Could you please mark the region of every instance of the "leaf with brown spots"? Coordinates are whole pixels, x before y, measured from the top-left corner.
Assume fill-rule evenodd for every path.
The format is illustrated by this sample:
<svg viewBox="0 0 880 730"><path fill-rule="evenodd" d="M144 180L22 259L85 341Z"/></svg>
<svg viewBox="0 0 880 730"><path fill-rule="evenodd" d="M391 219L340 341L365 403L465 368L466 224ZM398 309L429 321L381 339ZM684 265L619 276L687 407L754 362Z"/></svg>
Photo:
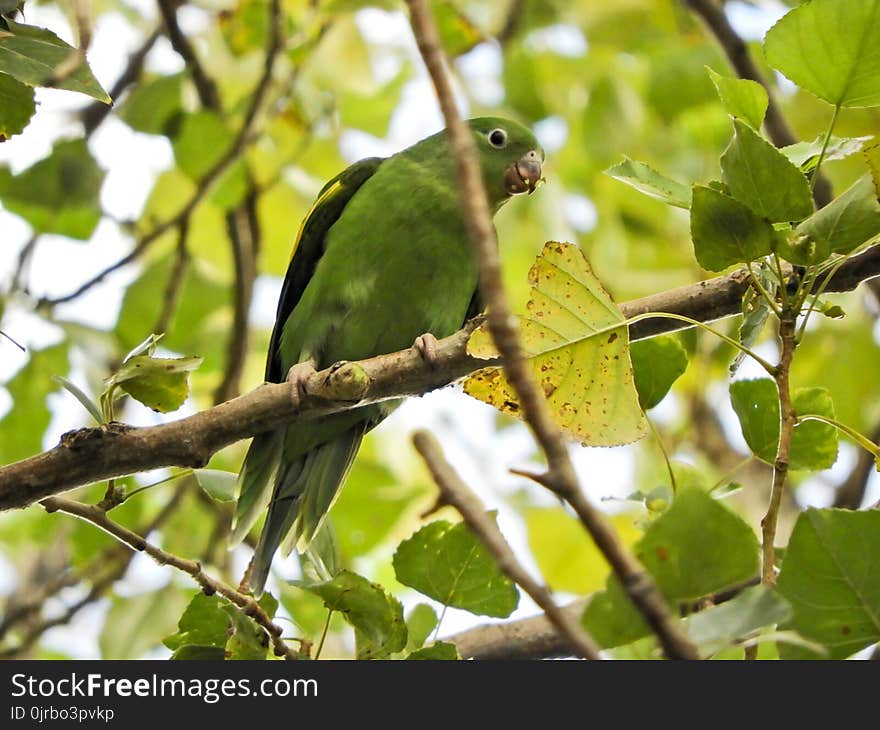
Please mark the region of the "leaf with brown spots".
<svg viewBox="0 0 880 730"><path fill-rule="evenodd" d="M526 314L519 319L520 344L549 403L556 423L585 445L610 446L633 442L646 434L646 424L634 384L625 319L593 273L580 248L571 244L548 241L529 273L531 291ZM465 393L512 415L520 416L517 398L500 367L479 370L464 381ZM473 357L489 358L498 356L485 325L473 332L467 349Z"/></svg>

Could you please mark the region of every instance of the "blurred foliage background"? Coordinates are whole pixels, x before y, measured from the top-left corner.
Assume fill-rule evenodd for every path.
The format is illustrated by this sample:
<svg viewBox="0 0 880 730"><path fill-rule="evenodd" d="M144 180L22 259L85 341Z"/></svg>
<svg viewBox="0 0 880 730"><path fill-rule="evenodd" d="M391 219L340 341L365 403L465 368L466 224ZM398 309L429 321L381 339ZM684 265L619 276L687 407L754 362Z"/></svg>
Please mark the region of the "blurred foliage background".
<svg viewBox="0 0 880 730"><path fill-rule="evenodd" d="M267 0L200 0L179 5L169 0L102 0L94 2L88 25L77 19L78 3L28 2L23 22L50 28L75 46L90 29L89 61L100 84L115 97L112 109L74 92L38 89L36 113L28 127L0 144L0 228L5 246L1 329L27 348L26 354L2 340L0 462L10 463L53 445L64 430L90 424L89 416L51 376L64 376L92 395L126 354L152 332L163 333L160 352L205 358L191 378L191 396L178 414L161 416L128 402L119 419L144 425L207 407L260 384L276 298L296 231L322 183L358 157L395 151L439 129L441 117L399 1L285 0L281 4L281 43L270 77L263 83L271 6ZM683 182L712 180L733 129L705 69L732 74L722 49L684 4L675 0L438 0L433 5L466 115L508 115L533 127L547 150L546 183L538 193L503 209L496 220L511 299L525 302L528 268L547 239L578 243L616 301L625 301L708 278L693 257L687 212L656 202L602 173L627 154ZM525 559L565 598L599 589L608 569L567 513L532 484L506 473L537 458L524 428L452 388L411 402L368 438L333 515L344 565L385 586L410 608L423 598L396 582L390 559L398 543L416 530L436 494L408 441L415 423L435 429L452 459L483 497ZM172 633L195 588L188 578L136 556L91 525L35 507L0 515L0 646L7 657L168 656L160 640ZM727 368L734 351L705 334L680 335L690 359L687 371L652 415L681 476L713 483L726 478L739 486L727 500L755 527L766 505L770 469L751 460L728 402ZM848 313L844 321L814 322L793 368L795 386L823 385L831 391L839 419L870 435L880 423L878 301L867 288L834 298ZM226 551L230 505L214 501L186 477L146 490L113 511L114 519L235 584L246 564L249 550ZM637 540L650 513L645 496L669 483L656 438L603 451L572 447L587 490L609 510L628 543ZM879 496L851 445L843 443L835 467L816 475L796 473L783 516L783 539L799 507L862 504ZM831 108L762 67L797 138L811 141L827 129ZM281 614L293 620L292 634L317 638L327 615L318 596L275 580ZM761 63L760 38L792 4L757 2L726 2L728 16ZM877 109L841 111L835 134L855 137L880 128ZM861 173L857 157L830 163L824 170L838 193ZM335 616L323 655L351 655L352 631ZM217 453L210 467L237 472L246 443ZM450 608L439 631L444 636L482 620ZM169 472L128 477L129 487L153 484ZM278 565L279 577L296 577L300 570L293 559ZM86 502L101 499L104 484L76 492ZM777 347L769 330L757 349L770 357ZM525 599L514 616L535 612ZM746 364L736 377L755 375Z"/></svg>

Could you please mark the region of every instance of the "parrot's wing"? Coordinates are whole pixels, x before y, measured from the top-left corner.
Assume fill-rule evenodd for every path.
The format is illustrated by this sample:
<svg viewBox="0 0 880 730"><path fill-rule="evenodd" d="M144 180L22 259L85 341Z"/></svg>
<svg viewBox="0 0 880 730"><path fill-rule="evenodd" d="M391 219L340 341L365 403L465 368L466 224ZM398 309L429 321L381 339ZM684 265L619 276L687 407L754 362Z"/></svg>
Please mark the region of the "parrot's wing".
<svg viewBox="0 0 880 730"><path fill-rule="evenodd" d="M278 346L285 323L300 299L324 251L326 233L339 218L348 202L368 178L374 174L384 158L373 157L364 159L351 165L324 186L302 223L293 246L291 259L283 284L268 352L265 380L269 382L281 382L286 376L279 359Z"/></svg>

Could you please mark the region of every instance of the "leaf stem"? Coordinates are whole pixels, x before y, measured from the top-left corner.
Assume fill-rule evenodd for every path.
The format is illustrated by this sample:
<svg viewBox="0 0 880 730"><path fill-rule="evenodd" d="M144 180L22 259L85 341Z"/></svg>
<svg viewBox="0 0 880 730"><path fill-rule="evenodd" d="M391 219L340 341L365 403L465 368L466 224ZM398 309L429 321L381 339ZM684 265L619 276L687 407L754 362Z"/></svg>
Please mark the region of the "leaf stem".
<svg viewBox="0 0 880 730"><path fill-rule="evenodd" d="M781 310L777 304L774 296L770 294L760 281L760 279L755 273L752 268L752 263L750 260L747 265L752 283L761 295L767 304L777 317L781 315ZM783 286L782 281L779 286Z"/></svg>
<svg viewBox="0 0 880 730"><path fill-rule="evenodd" d="M317 649L315 655L315 660L319 659L327 636L333 612L333 609L328 609L327 617L326 617Z"/></svg>
<svg viewBox="0 0 880 730"><path fill-rule="evenodd" d="M821 167L826 155L827 149L829 145L833 130L835 125L841 108L839 103L835 105L831 119L816 166L813 171L810 182L810 186L811 192L815 187L816 181L819 176Z"/></svg>
<svg viewBox="0 0 880 730"><path fill-rule="evenodd" d="M880 447L869 439L863 434L833 418L831 418L817 414L805 414L797 417L796 422L799 423L812 420L824 423L828 425L832 426L850 438L874 457L880 469Z"/></svg>
<svg viewBox="0 0 880 730"><path fill-rule="evenodd" d="M778 368L741 343L704 323L684 315L666 312L647 312L627 319L620 324L591 333L590 337L598 335L625 325L629 325L642 320L654 318L672 319L685 322L691 325L704 329L753 359L757 363L770 375L775 377Z"/></svg>
<svg viewBox="0 0 880 730"><path fill-rule="evenodd" d="M672 491L674 495L677 490L676 480L670 457L663 441L662 437L652 420L645 413L645 418L651 431L657 442L663 456L668 473L670 478Z"/></svg>

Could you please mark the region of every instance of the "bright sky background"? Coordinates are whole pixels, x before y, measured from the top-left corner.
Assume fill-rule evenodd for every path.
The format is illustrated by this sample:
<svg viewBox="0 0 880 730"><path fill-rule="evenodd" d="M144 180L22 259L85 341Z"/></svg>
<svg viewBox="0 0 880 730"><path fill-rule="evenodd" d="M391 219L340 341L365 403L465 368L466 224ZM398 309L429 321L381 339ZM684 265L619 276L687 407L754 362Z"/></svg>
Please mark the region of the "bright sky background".
<svg viewBox="0 0 880 730"><path fill-rule="evenodd" d="M524 427L494 431L494 411L450 388L408 401L378 431L385 438L408 441L410 431L425 426L438 434L450 459L491 508L498 508L500 526L522 556L527 556L523 523L498 497L526 487L524 480L509 475L510 466L525 466L533 445ZM173 165L172 147L166 138L134 132L111 115L90 139L90 148L107 173L101 202L111 217L120 220L137 218L156 176ZM62 295L130 250L130 239L106 218L87 245L56 236L44 236L32 261L30 282L34 295ZM423 71L407 84L385 140L359 132L347 132L342 140L342 153L350 162L365 156L390 154L441 128L442 120L427 77ZM70 114L84 105L84 97L69 92L37 89L38 112L24 133L0 145L0 162L17 172L46 155L57 138L81 133ZM119 14L103 14L95 32L88 59L99 81L108 90L142 38ZM585 449L574 446L572 453L580 474L590 474L590 492L594 498L623 497L632 491L633 461L625 449ZM115 273L71 304L58 307L57 316L108 329L114 326L125 288L138 273L134 265ZM503 97L501 52L496 44L485 42L457 63L472 96L485 103L496 103ZM53 629L44 641L81 657L98 657L97 633L107 600L83 610L71 626ZM357 18L366 39L391 44L418 58L405 14L364 9ZM9 306L1 327L25 346L38 350L60 339L60 332L21 307ZM760 38L786 8L775 0L758 7L739 2L727 3L735 27L748 38ZM9 282L20 250L31 234L27 224L0 209L0 229L6 254L0 262L0 281ZM118 592L125 596L168 582L171 571L138 554ZM575 27L558 26L533 34L528 42L575 56L589 55L588 43ZM251 323L263 327L272 326L281 278L265 274L257 280ZM83 425L83 412L69 395L52 395L54 418L43 445L53 446L62 432ZM28 5L26 23L48 27L71 43L72 33L62 14L51 6ZM574 230L591 229L596 214L589 199L571 195L563 213ZM163 38L148 57L147 69L173 73L184 66ZM561 120L549 118L535 129L550 156L564 143L568 131ZM6 382L26 361L26 355L4 342L0 382ZM486 622L464 611L448 610L441 635ZM209 21L200 10L185 6L178 14L184 30L196 31ZM393 78L400 60L396 55L376 58L375 71L380 78ZM142 407L126 412L128 421L145 425L166 419ZM725 388L712 395L737 438L739 432L729 408ZM14 586L14 571L0 558L0 594ZM844 448L832 475L835 479L846 473L855 457ZM652 413L660 421L676 411L674 394ZM825 506L831 493L818 485L807 492L814 503ZM155 5L146 0L128 2L156 23ZM515 616L536 613L534 605L525 595ZM0 416L11 406L8 394L0 388ZM754 377L757 373L744 366L739 377ZM172 416L179 417L193 411L189 404ZM556 502L546 495L548 506Z"/></svg>

